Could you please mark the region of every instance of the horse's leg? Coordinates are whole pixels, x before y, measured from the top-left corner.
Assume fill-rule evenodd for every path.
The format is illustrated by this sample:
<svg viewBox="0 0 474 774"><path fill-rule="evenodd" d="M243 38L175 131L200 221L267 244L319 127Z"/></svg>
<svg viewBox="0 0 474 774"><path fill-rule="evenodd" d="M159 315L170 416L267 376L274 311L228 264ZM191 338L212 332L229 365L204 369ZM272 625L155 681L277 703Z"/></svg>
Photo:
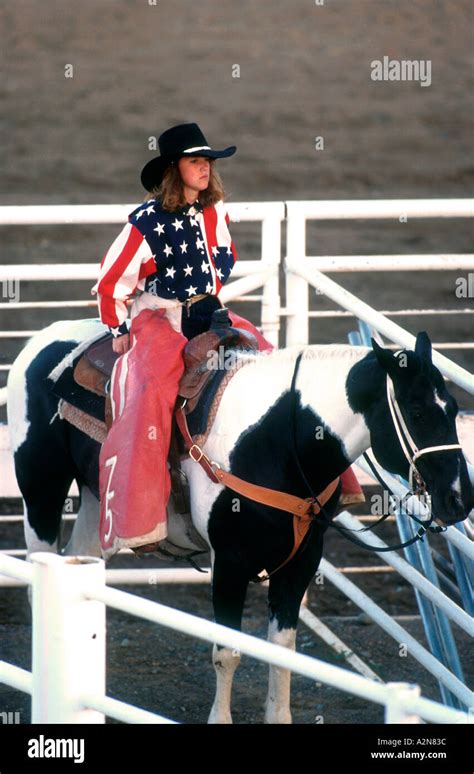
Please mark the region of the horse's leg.
<svg viewBox="0 0 474 774"><path fill-rule="evenodd" d="M100 505L98 500L86 484L78 482L80 490L80 503L77 516L70 539L64 550L64 555L81 555L101 557L101 550L99 535Z"/></svg>
<svg viewBox="0 0 474 774"><path fill-rule="evenodd" d="M57 470L53 471L50 467L44 466L40 459L32 460L30 465L25 466L24 454L19 466L17 453L15 459L18 483L23 496L24 520L24 532L27 551L27 558L34 552L48 552L57 553L60 542L63 506L73 479L73 473L58 462ZM32 602L32 586L29 584L27 592L30 606Z"/></svg>
<svg viewBox="0 0 474 774"><path fill-rule="evenodd" d="M295 650L296 634L300 605L306 590L319 565L322 552L322 537L309 535L310 542L302 553L297 555L283 568L270 577L268 598L269 604L269 618L268 641ZM269 669L269 684L265 708L264 723L288 724L292 722L290 702L291 671L271 665Z"/></svg>
<svg viewBox="0 0 474 774"><path fill-rule="evenodd" d="M267 697L265 704L264 722L268 724L288 724L292 723L290 707L290 694L291 674L290 670L270 665L269 670L269 681ZM295 650L296 634L296 624L280 629L277 616L270 619L268 630L268 641L272 643L286 647L291 650Z"/></svg>
<svg viewBox="0 0 474 774"><path fill-rule="evenodd" d="M59 548L63 506L73 479L73 471L62 468L59 460L56 471L52 469L53 461L50 457L49 465L45 467L38 458L26 470L21 466L21 474L17 465L17 479L23 496L24 514L24 530L27 552L27 557L33 552L41 551L52 552L57 552Z"/></svg>
<svg viewBox="0 0 474 774"><path fill-rule="evenodd" d="M215 619L217 623L239 630L241 629L242 615L248 583L248 577L243 575L240 567L216 554L213 569L212 591ZM232 723L231 710L230 706L233 676L236 669L240 662L240 651L214 644L213 651L213 662L216 674L216 692L214 702L210 713L208 722L214 724L225 724Z"/></svg>
<svg viewBox="0 0 474 774"><path fill-rule="evenodd" d="M55 411L55 403L44 397L40 388L31 387L28 403L28 414L30 423L25 437L20 440L16 437L14 460L17 482L23 498L24 520L24 533L28 558L34 552L46 552L57 553L60 545L63 506L75 475L75 468L70 456L64 429L57 418L53 419ZM18 417L24 416L9 396L9 421L20 423ZM32 596L32 587L28 585L28 598L31 604Z"/></svg>

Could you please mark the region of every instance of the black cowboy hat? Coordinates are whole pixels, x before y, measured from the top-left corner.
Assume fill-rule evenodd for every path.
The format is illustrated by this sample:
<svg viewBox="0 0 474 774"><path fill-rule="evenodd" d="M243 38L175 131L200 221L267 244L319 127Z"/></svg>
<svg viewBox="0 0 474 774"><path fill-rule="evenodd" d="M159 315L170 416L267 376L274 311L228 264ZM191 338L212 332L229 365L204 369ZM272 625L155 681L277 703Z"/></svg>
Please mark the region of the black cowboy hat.
<svg viewBox="0 0 474 774"><path fill-rule="evenodd" d="M145 165L141 173L141 181L145 189L149 191L160 184L167 166L172 162L183 156L203 156L211 158L229 157L235 153L237 146L230 146L222 150L213 150L209 145L204 135L196 123L176 125L162 133L158 140L160 156L154 158Z"/></svg>

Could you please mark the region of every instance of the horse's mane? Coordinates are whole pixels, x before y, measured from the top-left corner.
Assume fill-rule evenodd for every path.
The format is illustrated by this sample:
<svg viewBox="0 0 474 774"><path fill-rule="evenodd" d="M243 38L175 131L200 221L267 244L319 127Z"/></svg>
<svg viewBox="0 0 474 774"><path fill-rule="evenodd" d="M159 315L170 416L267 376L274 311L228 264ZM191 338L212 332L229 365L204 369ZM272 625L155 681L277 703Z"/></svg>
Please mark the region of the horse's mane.
<svg viewBox="0 0 474 774"><path fill-rule="evenodd" d="M372 350L368 347L359 346L355 346L347 344L327 344L325 345L308 345L304 346L296 345L291 347L274 350L270 352L238 351L236 353L240 366L256 363L260 364L267 360L273 363L290 364L295 362L298 355L303 351L303 360L316 360L320 361L338 359L345 359L355 362Z"/></svg>

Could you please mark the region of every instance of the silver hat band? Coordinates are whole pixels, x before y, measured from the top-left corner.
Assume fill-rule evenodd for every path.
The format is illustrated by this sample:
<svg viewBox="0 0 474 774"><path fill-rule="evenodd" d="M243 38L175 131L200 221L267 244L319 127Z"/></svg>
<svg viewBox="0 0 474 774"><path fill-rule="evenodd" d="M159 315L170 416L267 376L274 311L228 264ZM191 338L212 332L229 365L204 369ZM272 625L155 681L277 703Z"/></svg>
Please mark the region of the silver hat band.
<svg viewBox="0 0 474 774"><path fill-rule="evenodd" d="M183 150L182 153L190 153L202 150L211 150L210 146L198 146L190 148Z"/></svg>

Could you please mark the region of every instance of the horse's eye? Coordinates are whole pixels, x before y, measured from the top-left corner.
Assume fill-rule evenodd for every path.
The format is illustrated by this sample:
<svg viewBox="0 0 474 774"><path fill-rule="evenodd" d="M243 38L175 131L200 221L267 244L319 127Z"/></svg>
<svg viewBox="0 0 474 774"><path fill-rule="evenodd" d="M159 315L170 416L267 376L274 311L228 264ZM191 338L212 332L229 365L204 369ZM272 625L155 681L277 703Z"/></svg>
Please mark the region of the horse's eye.
<svg viewBox="0 0 474 774"><path fill-rule="evenodd" d="M411 418L415 421L420 421L423 417L423 415L421 411L419 410L413 410L410 414Z"/></svg>

